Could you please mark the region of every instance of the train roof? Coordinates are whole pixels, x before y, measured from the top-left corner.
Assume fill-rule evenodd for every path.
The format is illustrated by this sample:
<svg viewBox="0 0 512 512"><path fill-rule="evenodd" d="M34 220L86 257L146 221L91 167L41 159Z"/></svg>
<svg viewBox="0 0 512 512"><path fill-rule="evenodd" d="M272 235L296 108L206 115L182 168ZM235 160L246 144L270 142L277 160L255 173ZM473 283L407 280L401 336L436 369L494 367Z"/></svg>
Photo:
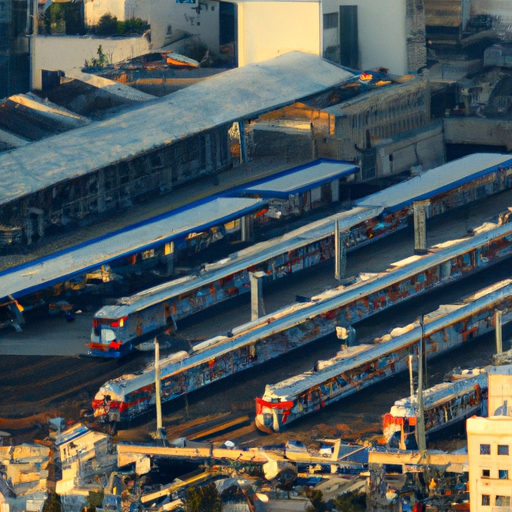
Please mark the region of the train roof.
<svg viewBox="0 0 512 512"><path fill-rule="evenodd" d="M231 198L214 196L151 219L120 230L60 252L17 267L0 272L0 288L13 297L19 297L53 285L75 275L79 269L81 273L96 268L111 261L138 251L150 249L184 236L192 232L199 232L210 227L240 217L261 207L264 201L259 198Z"/></svg>
<svg viewBox="0 0 512 512"><path fill-rule="evenodd" d="M226 336L219 337L217 343L177 363L166 364L164 359L161 364L162 377L170 376L186 369L220 356L235 349L255 342L261 339L301 324L305 320L327 312L368 294L374 290L381 289L393 283L404 279L434 265L436 265L481 245L497 237L512 233L512 225L506 224L493 229L487 228L474 236L460 241L454 245L419 257L419 259L407 267L395 266L367 281L360 281L347 287L341 286L313 297L309 302L297 303L233 329L230 337ZM108 382L102 388L102 393L110 392L120 394L129 392L154 381L154 368L137 376L123 376ZM510 294L510 290L497 289L494 294ZM386 353L389 349L389 345L378 347ZM474 307L469 303L468 308Z"/></svg>
<svg viewBox="0 0 512 512"><path fill-rule="evenodd" d="M332 359L320 362L323 367L315 372L309 371L293 376L278 383L267 385L265 395L269 395L286 400L290 399L341 374L399 349L417 342L421 338L422 329L416 322L411 329L394 336L387 341L372 345L366 344L352 347L340 352ZM425 316L424 334L428 335L438 330L443 326L458 321L469 314L474 310L499 301L512 293L512 279L507 279L484 289L468 298L462 304L443 305L435 311Z"/></svg>
<svg viewBox="0 0 512 512"><path fill-rule="evenodd" d="M488 375L484 372L476 376L452 382L441 383L427 389L423 392L424 408L429 409L443 404L448 401L468 392L476 386L487 388L488 384ZM391 415L397 417L407 417L416 415L417 403L417 395L411 398L410 396L396 401L389 411Z"/></svg>
<svg viewBox="0 0 512 512"><path fill-rule="evenodd" d="M493 172L500 166L512 165L512 158L506 155L481 153L464 158L425 172L422 176L409 180L357 201L353 209L310 224L267 242L260 243L232 255L214 264L206 265L202 272L185 283L170 282L121 300L117 305L106 306L97 312L98 316L113 318L124 316L134 311L143 309L164 299L194 290L211 282L288 251L296 249L316 240L320 240L333 233L335 218L341 221L340 230L346 230L369 219L378 217L383 211L395 211L425 197L432 197L445 191ZM402 265L418 260L418 256L411 256L410 260L401 261ZM254 190L260 190L259 185L255 185ZM270 184L273 180L266 180Z"/></svg>
<svg viewBox="0 0 512 512"><path fill-rule="evenodd" d="M486 153L475 153L445 164L425 172L418 176L356 201L357 206L382 206L386 211L393 212L411 205L415 201L423 200L443 193L492 173L501 167L508 167L512 165L512 157L506 154Z"/></svg>
<svg viewBox="0 0 512 512"><path fill-rule="evenodd" d="M103 318L120 318L151 306L171 297L188 292L232 273L245 269L250 265L286 251L292 250L296 247L291 244L292 239L299 246L304 245L306 240L311 241L318 240L333 232L333 220L328 222L320 221L316 223L318 231L302 228L302 233L298 230L273 240L252 246L213 265L206 267L205 271L198 276L162 284L125 298L120 299L117 304L102 307L95 316ZM404 272L404 277L418 272L433 260L442 262L460 253L467 247L467 251L488 239L488 237L498 233L512 231L512 224L497 227L491 223L487 223L475 230L476 236L453 241L449 244L441 244L432 248L430 253L426 255L416 255L391 264L388 272L364 275L355 287L363 286L378 288L377 279L383 279L394 281L398 271ZM342 291L349 301L351 287L338 287L324 293L326 297L337 298ZM369 216L374 215L363 209L359 214ZM350 223L354 219L348 215L344 220ZM345 229L342 221L340 229Z"/></svg>
<svg viewBox="0 0 512 512"><path fill-rule="evenodd" d="M95 316L111 318L123 317L136 311L144 309L163 300L189 292L224 277L245 269L260 262L298 248L306 244L323 239L334 232L334 220L339 219L340 230L347 230L353 226L375 217L383 210L379 208L357 208L312 223L276 238L256 244L231 255L213 264L206 264L198 274L175 280L147 289L131 296L119 299L115 305L105 306L97 312Z"/></svg>
<svg viewBox="0 0 512 512"><path fill-rule="evenodd" d="M308 164L299 166L277 173L271 177L259 180L249 187L244 187L243 192L248 195L257 195L266 198L279 198L288 199L289 195L298 194L332 181L336 179L354 174L360 169L352 163L325 159L320 159Z"/></svg>

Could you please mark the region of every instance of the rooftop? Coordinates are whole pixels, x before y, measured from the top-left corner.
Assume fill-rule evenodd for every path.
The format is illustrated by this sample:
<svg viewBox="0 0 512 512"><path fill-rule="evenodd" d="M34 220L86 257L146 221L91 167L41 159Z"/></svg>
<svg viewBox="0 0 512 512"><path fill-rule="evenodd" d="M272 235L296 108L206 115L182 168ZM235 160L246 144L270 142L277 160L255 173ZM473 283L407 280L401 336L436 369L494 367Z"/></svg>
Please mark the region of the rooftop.
<svg viewBox="0 0 512 512"><path fill-rule="evenodd" d="M227 71L165 97L138 105L108 119L1 154L0 158L3 186L0 191L0 204L15 200L59 182L79 177L104 167L175 142L194 134L240 120L254 118L263 112L290 104L299 99L319 93L352 77L352 73L317 56L296 52L291 52L270 60Z"/></svg>

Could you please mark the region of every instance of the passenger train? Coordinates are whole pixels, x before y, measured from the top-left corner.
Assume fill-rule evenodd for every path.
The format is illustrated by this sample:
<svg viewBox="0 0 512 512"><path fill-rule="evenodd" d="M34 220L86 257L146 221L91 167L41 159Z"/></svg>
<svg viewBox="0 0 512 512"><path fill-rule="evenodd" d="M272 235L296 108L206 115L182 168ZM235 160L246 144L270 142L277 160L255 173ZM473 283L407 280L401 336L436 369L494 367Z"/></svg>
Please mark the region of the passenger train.
<svg viewBox="0 0 512 512"><path fill-rule="evenodd" d="M365 280L360 280L349 286L329 290L304 302L297 303L234 329L225 335L215 337L196 346L189 352L174 354L161 362L162 401L168 401L216 381L279 356L322 337L333 334L337 327L351 324L410 298L448 283L452 283L512 254L512 224L497 226L487 224L472 237L433 248L429 254L414 257L396 263L387 271ZM155 403L155 367L149 367L138 374L125 375L105 383L98 392L92 405L99 415L111 417L118 421L128 420L152 407ZM462 329L461 336L465 340L475 335L476 326L469 330ZM444 345L436 340L432 345L432 351ZM108 396L108 416L102 413ZM379 348L386 351L389 345L383 345Z"/></svg>
<svg viewBox="0 0 512 512"><path fill-rule="evenodd" d="M99 357L118 358L129 353L138 345L166 330L176 330L178 321L221 302L250 291L250 272L264 271L264 282L276 280L334 257L335 245L334 226L337 219L347 250L365 245L406 226L413 212L413 201L429 199L428 216L432 217L455 207L463 205L509 187L512 183L512 160L501 155L498 160L501 164L491 166L487 164L468 169L467 160L463 159L426 172L422 175L357 201L356 205L350 210L310 224L278 238L249 247L213 264L205 265L195 273L131 296L119 299L116 304L102 307L94 316L88 354ZM450 165L449 178L443 171ZM481 155L472 155L476 162Z"/></svg>

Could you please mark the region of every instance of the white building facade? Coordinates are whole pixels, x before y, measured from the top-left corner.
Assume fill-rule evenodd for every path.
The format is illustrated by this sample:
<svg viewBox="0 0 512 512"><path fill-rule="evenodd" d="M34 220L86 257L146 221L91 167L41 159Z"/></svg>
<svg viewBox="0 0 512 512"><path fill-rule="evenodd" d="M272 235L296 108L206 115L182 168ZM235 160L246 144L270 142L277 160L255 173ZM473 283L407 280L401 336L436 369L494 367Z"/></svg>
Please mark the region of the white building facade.
<svg viewBox="0 0 512 512"><path fill-rule="evenodd" d="M388 68L391 73L401 75L420 69L426 62L425 32L423 0L319 0L231 0L224 2L208 0L86 0L85 7L86 25L95 25L101 16L109 12L122 20L133 17L141 17L150 23L153 48L160 48L183 38L185 34L196 38L216 56L225 45L232 44L239 66L271 59L279 55L295 50L322 56L332 61L354 69Z"/></svg>
<svg viewBox="0 0 512 512"><path fill-rule="evenodd" d="M512 493L512 418L504 416L495 416L488 418L473 417L467 420L468 455L469 463L469 478L470 508L471 512L510 512Z"/></svg>
<svg viewBox="0 0 512 512"><path fill-rule="evenodd" d="M512 410L510 406L512 395L512 365L492 367L488 372L489 381L488 390L488 418L473 417L468 419L466 425L468 445L470 508L471 512L510 512L512 497Z"/></svg>

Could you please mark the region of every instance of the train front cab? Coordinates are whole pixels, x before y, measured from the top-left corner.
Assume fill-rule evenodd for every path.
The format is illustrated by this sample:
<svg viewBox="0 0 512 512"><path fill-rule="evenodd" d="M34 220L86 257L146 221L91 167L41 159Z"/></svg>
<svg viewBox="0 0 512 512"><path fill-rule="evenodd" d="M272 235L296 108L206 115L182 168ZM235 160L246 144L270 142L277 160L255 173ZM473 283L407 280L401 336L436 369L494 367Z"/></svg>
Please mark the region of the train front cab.
<svg viewBox="0 0 512 512"><path fill-rule="evenodd" d="M119 319L94 318L89 347L89 355L98 357L113 358L119 358L130 353L133 349L132 344L128 342L124 343L122 341L125 330L126 317Z"/></svg>

